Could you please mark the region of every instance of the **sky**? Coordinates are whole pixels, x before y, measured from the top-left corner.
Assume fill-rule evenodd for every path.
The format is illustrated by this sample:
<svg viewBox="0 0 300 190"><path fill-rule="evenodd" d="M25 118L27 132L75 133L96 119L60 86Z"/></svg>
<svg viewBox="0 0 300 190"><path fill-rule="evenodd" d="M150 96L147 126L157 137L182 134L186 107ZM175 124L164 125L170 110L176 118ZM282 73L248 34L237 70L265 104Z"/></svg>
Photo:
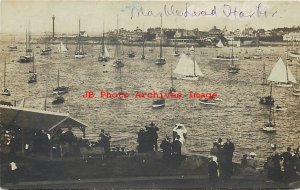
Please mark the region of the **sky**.
<svg viewBox="0 0 300 190"><path fill-rule="evenodd" d="M117 17L119 17L119 28L132 29L138 28L160 27L160 14L162 11L163 28L180 28L191 29L198 28L202 31L206 31L215 26L222 29L226 26L229 30L238 28L241 29L247 27L270 29L278 27L291 27L300 25L300 1L125 1L67 0L56 0L52 1L42 0L1 0L1 8L0 33L25 33L26 26L30 26L31 33L46 32L52 32L52 16L55 15L55 32L60 33L78 33L78 20L81 19L81 30L85 30L89 33L102 33L103 27L103 21L105 31L111 30L117 28ZM200 16L193 15L194 10ZM262 13L258 14L258 9ZM236 9L236 14L233 13ZM247 15L252 15L251 18ZM167 15L165 9L168 11ZM176 16L176 9L178 14Z"/></svg>

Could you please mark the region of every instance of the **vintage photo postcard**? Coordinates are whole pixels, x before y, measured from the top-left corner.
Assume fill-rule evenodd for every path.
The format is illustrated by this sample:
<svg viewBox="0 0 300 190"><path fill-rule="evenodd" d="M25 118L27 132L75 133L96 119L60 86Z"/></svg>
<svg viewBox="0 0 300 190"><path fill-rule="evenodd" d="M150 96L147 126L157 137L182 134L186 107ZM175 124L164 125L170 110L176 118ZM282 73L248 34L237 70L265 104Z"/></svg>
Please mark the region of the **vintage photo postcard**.
<svg viewBox="0 0 300 190"><path fill-rule="evenodd" d="M0 189L294 189L300 188L300 13L300 1L245 1L241 0L199 1L130 1L72 0L1 0L0 6Z"/></svg>

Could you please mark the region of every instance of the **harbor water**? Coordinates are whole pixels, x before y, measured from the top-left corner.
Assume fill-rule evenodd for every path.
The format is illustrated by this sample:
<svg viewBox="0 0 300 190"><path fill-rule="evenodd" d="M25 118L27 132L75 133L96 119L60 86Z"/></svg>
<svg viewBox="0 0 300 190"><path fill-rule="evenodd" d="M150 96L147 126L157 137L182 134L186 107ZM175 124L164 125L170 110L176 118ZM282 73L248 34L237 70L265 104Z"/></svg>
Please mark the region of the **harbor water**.
<svg viewBox="0 0 300 190"><path fill-rule="evenodd" d="M172 136L172 130L177 122L185 125L188 131L186 143L188 151L194 154L208 155L214 141L221 137L225 142L226 138L231 138L235 145L234 161L239 161L245 153L255 152L259 160L264 161L270 153L270 143L277 144L279 152L283 151L289 146L295 148L299 146L300 132L300 98L292 95L291 89L277 87L273 88L275 103L287 107L287 111L275 112L275 120L277 127L277 132L273 134L264 133L261 129L268 120L269 111L268 107L259 104L259 96L269 95L270 87L261 85L263 73L263 63L265 63L267 77L280 56L285 60L286 47L262 47L262 60L244 59L246 50L250 56L255 54L255 47L246 47L234 48L234 54L239 56L239 61L234 61L240 68L239 74L231 74L226 70L231 62L211 60L219 54L230 56L231 48L227 47L218 49L214 48L195 48L195 59L204 75L199 81L192 81L180 80L181 76L175 74L174 87L184 95L182 99L166 99L166 106L161 109L152 109L152 98L134 98L135 91L152 92L153 90L167 92L171 86L171 63L174 71L180 57L173 57L174 48L170 47L163 48L163 54L167 63L161 66L155 65L155 60L159 54L159 48L155 49L153 53L149 52L149 47L145 48L145 59L141 60L142 47L132 47L136 54L136 58L126 58L126 53L129 47L124 47L124 59L125 65L122 69L122 78L120 78L120 71L113 66L112 60L104 64L97 61L100 50L100 45L83 45L87 54L85 59L74 59L75 45L68 45L69 51L64 54L55 53L44 56L39 54L40 49L36 48L37 44L32 45L35 56L35 60L38 82L34 84L27 84L32 64L21 64L17 62L19 56L23 55L25 48L24 44L18 44L18 51L12 52L7 52L7 44L2 43L0 67L1 85L3 80L4 57L6 57L6 76L7 88L11 90L11 97L0 96L0 100L20 103L25 97L25 108L42 109L44 98L47 98L47 111L67 113L85 123L89 126L86 132L86 138L97 141L101 129L105 129L112 137L112 146L125 146L127 150L135 149L137 145L137 132L146 125L153 121L159 128L159 144L166 134ZM215 92L223 100L218 106L205 106L200 104L198 99L192 99L188 97L190 90L196 92ZM53 96L51 90L57 86L57 72L59 68L60 74L60 85L69 86L69 93L64 95L65 103L61 105L52 105ZM130 94L129 98L120 99L98 98L100 91L105 90L116 92L120 90L120 85L125 92ZM97 97L89 99L81 97L87 89L94 91ZM289 62L291 71L295 75L297 59ZM110 53L113 57L115 47L111 46ZM185 48L179 48L181 53ZM300 76L300 66L298 70Z"/></svg>

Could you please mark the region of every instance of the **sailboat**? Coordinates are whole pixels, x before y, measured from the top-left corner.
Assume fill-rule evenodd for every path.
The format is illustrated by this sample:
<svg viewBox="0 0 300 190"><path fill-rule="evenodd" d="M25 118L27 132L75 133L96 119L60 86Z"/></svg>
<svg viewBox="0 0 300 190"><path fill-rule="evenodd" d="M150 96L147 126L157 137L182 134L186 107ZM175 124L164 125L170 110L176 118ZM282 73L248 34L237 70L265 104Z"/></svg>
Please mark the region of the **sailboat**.
<svg viewBox="0 0 300 190"><path fill-rule="evenodd" d="M15 37L12 37L11 35L11 45L8 46L9 50L7 51L17 51L17 45L15 43Z"/></svg>
<svg viewBox="0 0 300 190"><path fill-rule="evenodd" d="M277 83L277 86L282 87L292 87L292 83L296 83L296 80L290 70L287 66L288 65L283 62L282 58L279 58L279 59L273 68L269 77L268 80L272 80L273 82Z"/></svg>
<svg viewBox="0 0 300 190"><path fill-rule="evenodd" d="M300 86L299 82L298 77L298 68L296 65L296 81L298 81L293 87L293 92L291 93L295 96L300 96Z"/></svg>
<svg viewBox="0 0 300 190"><path fill-rule="evenodd" d="M40 50L42 51L41 54L42 55L50 55L52 53L52 49L49 47L47 42L45 41L47 40L45 36L45 40L44 49Z"/></svg>
<svg viewBox="0 0 300 190"><path fill-rule="evenodd" d="M60 76L59 73L59 69L58 71L58 76L57 80L58 84L56 88L54 89L53 90L53 94L64 94L68 92L69 88L69 87L64 86L60 86L59 80Z"/></svg>
<svg viewBox="0 0 300 190"><path fill-rule="evenodd" d="M223 48L224 46L221 40L221 38L218 43L216 45L217 48Z"/></svg>
<svg viewBox="0 0 300 190"><path fill-rule="evenodd" d="M6 88L6 58L5 56L4 69L4 74L3 85L3 89L1 93L1 95L10 96L11 95L10 91Z"/></svg>
<svg viewBox="0 0 300 190"><path fill-rule="evenodd" d="M241 45L241 43L240 38L237 42L236 48L237 47L238 49Z"/></svg>
<svg viewBox="0 0 300 190"><path fill-rule="evenodd" d="M174 44L175 42L174 47L174 53L171 55L175 56L179 56L180 55L177 47L177 40L175 37Z"/></svg>
<svg viewBox="0 0 300 190"><path fill-rule="evenodd" d="M282 83L287 84L292 83L296 83L296 81L294 77L292 75L289 69L286 64L285 65L281 57L279 59L273 68L267 80L271 82L270 87L270 93L269 97L272 97L272 87L273 83ZM261 129L265 132L276 132L275 126L275 120L274 113L275 109L273 109L272 108L273 104L270 104L269 107L269 119L268 123ZM273 113L274 121L272 121L272 109L273 111Z"/></svg>
<svg viewBox="0 0 300 190"><path fill-rule="evenodd" d="M219 55L213 58L212 59L212 60L225 61L236 61L239 59L233 55L233 53L232 51L230 56Z"/></svg>
<svg viewBox="0 0 300 190"><path fill-rule="evenodd" d="M181 79L188 80L198 80L200 76L201 77L204 76L195 60L195 53L194 56L194 60L193 60L189 57L186 56L186 54L182 53L178 63L174 71L174 73L179 74L185 76Z"/></svg>
<svg viewBox="0 0 300 190"><path fill-rule="evenodd" d="M30 47L30 39L31 39L30 34L28 38L27 28L26 27L26 38L25 47L26 45L25 50L26 54L24 56L20 56L19 62L22 63L28 63L32 62L34 58L31 54L32 50Z"/></svg>
<svg viewBox="0 0 300 190"><path fill-rule="evenodd" d="M83 48L83 45L81 41L80 28L80 19L79 21L79 27L78 40L78 44L75 51L75 58L84 58L86 53L85 52Z"/></svg>
<svg viewBox="0 0 300 190"><path fill-rule="evenodd" d="M32 71L29 71L30 75L28 82L29 83L36 83L37 81L37 75L36 71L35 64L34 65L35 60L33 60L32 65Z"/></svg>
<svg viewBox="0 0 300 190"><path fill-rule="evenodd" d="M58 47L57 52L60 53L66 53L68 50L64 45L62 41L61 41L60 45Z"/></svg>
<svg viewBox="0 0 300 190"><path fill-rule="evenodd" d="M28 46L26 43L26 52L28 53L32 52L31 43L31 34L30 27L30 23L29 21L29 25L28 38ZM26 32L27 34L27 29Z"/></svg>
<svg viewBox="0 0 300 190"><path fill-rule="evenodd" d="M145 43L144 30L144 25L143 27L142 40L143 44L142 45L142 54L141 59L145 59L144 48L145 50Z"/></svg>
<svg viewBox="0 0 300 190"><path fill-rule="evenodd" d="M122 80L122 67L117 68L119 69L120 83L120 90L119 95L122 95L118 97L122 98L125 96L121 96L126 94L123 92L123 87L122 83L123 85Z"/></svg>
<svg viewBox="0 0 300 190"><path fill-rule="evenodd" d="M52 102L53 105L56 105L64 103L65 101L64 97L58 94L55 94L54 100Z"/></svg>
<svg viewBox="0 0 300 190"><path fill-rule="evenodd" d="M127 56L130 58L134 58L135 56L135 52L133 50L132 45L130 45L130 48L128 52L127 51Z"/></svg>
<svg viewBox="0 0 300 190"><path fill-rule="evenodd" d="M162 14L160 15L161 17L161 25L160 40L160 53L159 58L156 59L155 64L159 65L163 65L167 63L166 62L165 58L163 58L162 51L162 36L163 38L162 33L163 35L162 26Z"/></svg>
<svg viewBox="0 0 300 190"><path fill-rule="evenodd" d="M233 59L231 59L231 63L228 69L229 74L230 73L234 73L233 74L239 73L240 68L237 67L234 63ZM233 56L233 41L232 41L231 56L232 58Z"/></svg>
<svg viewBox="0 0 300 190"><path fill-rule="evenodd" d="M113 66L119 68L124 67L124 63L123 62L120 58L120 43L118 39L119 37L119 30L118 26L119 22L118 24L119 21L117 16L117 42L115 50L115 54L116 56L114 57L118 58L114 61Z"/></svg>
<svg viewBox="0 0 300 190"><path fill-rule="evenodd" d="M274 100L272 96L261 96L260 98L260 102L259 102L260 104L269 105L273 105L275 101ZM263 64L262 82L261 85L268 85L268 82L266 76L265 65L265 61ZM263 86L263 94L265 93L265 89Z"/></svg>
<svg viewBox="0 0 300 190"><path fill-rule="evenodd" d="M173 79L174 81L173 72L173 67L171 63L171 87L169 91L171 93L176 92L176 89L174 87Z"/></svg>
<svg viewBox="0 0 300 190"><path fill-rule="evenodd" d="M103 25L103 29L102 44L101 53L99 54L98 61L103 62L107 62L110 58L109 52L108 51L106 47L104 41L105 43L104 28L104 23Z"/></svg>
<svg viewBox="0 0 300 190"><path fill-rule="evenodd" d="M66 46L65 46L67 50L69 50L68 45L68 43L67 38L65 39L66 41L65 45L66 43Z"/></svg>
<svg viewBox="0 0 300 190"><path fill-rule="evenodd" d="M153 100L152 107L155 108L161 108L165 106L165 99L164 98L160 98L160 99Z"/></svg>
<svg viewBox="0 0 300 190"><path fill-rule="evenodd" d="M274 109L272 109L272 106L274 105L269 105L269 117L268 121L264 126L262 129L263 131L268 133L272 133L276 132L276 128L274 127L276 127L275 118ZM271 84L270 93L270 97L272 97L272 82ZM273 120L272 117L272 112L273 114Z"/></svg>

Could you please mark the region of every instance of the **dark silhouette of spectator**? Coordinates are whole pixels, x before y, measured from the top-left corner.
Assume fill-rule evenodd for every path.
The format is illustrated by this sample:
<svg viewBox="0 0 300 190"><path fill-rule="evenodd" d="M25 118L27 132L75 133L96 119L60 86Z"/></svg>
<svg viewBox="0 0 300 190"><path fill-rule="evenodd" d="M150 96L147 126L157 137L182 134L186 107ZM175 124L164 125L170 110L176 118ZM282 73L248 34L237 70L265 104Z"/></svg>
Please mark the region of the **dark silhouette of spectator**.
<svg viewBox="0 0 300 190"><path fill-rule="evenodd" d="M181 157L181 146L180 137L178 134L173 143L173 153L175 156L176 157Z"/></svg>
<svg viewBox="0 0 300 190"><path fill-rule="evenodd" d="M246 168L247 164L247 154L244 154L242 159L241 160L241 166L243 169Z"/></svg>
<svg viewBox="0 0 300 190"><path fill-rule="evenodd" d="M294 161L295 168L295 172L296 172L300 173L300 152L299 148L300 150L299 146L298 148L294 150L293 163Z"/></svg>
<svg viewBox="0 0 300 190"><path fill-rule="evenodd" d="M231 139L227 139L227 142L224 144L222 154L223 160L222 164L224 165L222 166L224 170L223 169L224 175L222 176L226 178L223 179L227 180L230 179L233 173L233 166L232 162L233 154L235 148L233 143L229 140Z"/></svg>
<svg viewBox="0 0 300 190"><path fill-rule="evenodd" d="M158 145L157 141L158 137L157 131L158 133L159 129L152 121L149 126L146 126L146 129L148 133L149 137L149 141L151 142L148 142L152 144L151 145L155 147L155 151L159 150L158 149Z"/></svg>
<svg viewBox="0 0 300 190"><path fill-rule="evenodd" d="M213 142L213 146L210 151L210 155L212 156L216 156L217 158L218 154L218 143L217 142Z"/></svg>
<svg viewBox="0 0 300 190"><path fill-rule="evenodd" d="M213 157L211 157L209 158L208 169L209 181L212 182L217 182L218 178L218 167L217 163L213 160Z"/></svg>
<svg viewBox="0 0 300 190"><path fill-rule="evenodd" d="M274 163L271 157L269 157L271 156L267 157L267 160L264 165L264 169L267 170L267 179L272 179L272 176L274 168Z"/></svg>
<svg viewBox="0 0 300 190"><path fill-rule="evenodd" d="M282 175L282 173L280 163L281 158L278 153L274 153L276 154L271 157L271 158L273 162L274 166L271 174L272 178L272 180L277 181L279 181L281 179Z"/></svg>
<svg viewBox="0 0 300 190"><path fill-rule="evenodd" d="M160 147L163 151L163 159L168 160L170 159L172 151L172 142L171 144L170 139L167 135L162 141L160 145Z"/></svg>
<svg viewBox="0 0 300 190"><path fill-rule="evenodd" d="M142 128L141 128L138 133L138 139L137 137L138 147L138 152L142 153L145 152L146 152L146 147L145 143L146 145L145 139L146 133L144 129Z"/></svg>
<svg viewBox="0 0 300 190"><path fill-rule="evenodd" d="M219 149L223 147L223 143L221 138L219 138L217 142L218 146Z"/></svg>
<svg viewBox="0 0 300 190"><path fill-rule="evenodd" d="M294 165L292 158L291 149L292 148L288 147L286 152L283 152L280 156L283 160L284 175L284 179L288 180L292 177Z"/></svg>
<svg viewBox="0 0 300 190"><path fill-rule="evenodd" d="M104 129L101 129L101 132L99 136L100 137L99 141L99 145L102 147L104 147L104 150L105 154L109 154L110 152L110 141L111 137L109 133L105 133Z"/></svg>
<svg viewBox="0 0 300 190"><path fill-rule="evenodd" d="M234 143L231 142L231 139L227 139L227 141L224 146L225 150L226 148L226 153L228 157L228 159L232 162L233 155L235 148Z"/></svg>
<svg viewBox="0 0 300 190"><path fill-rule="evenodd" d="M73 128L69 127L67 133L66 131L63 135L62 133L62 141L64 142L68 142L66 143L72 144L75 140L75 136L72 131L72 129Z"/></svg>

